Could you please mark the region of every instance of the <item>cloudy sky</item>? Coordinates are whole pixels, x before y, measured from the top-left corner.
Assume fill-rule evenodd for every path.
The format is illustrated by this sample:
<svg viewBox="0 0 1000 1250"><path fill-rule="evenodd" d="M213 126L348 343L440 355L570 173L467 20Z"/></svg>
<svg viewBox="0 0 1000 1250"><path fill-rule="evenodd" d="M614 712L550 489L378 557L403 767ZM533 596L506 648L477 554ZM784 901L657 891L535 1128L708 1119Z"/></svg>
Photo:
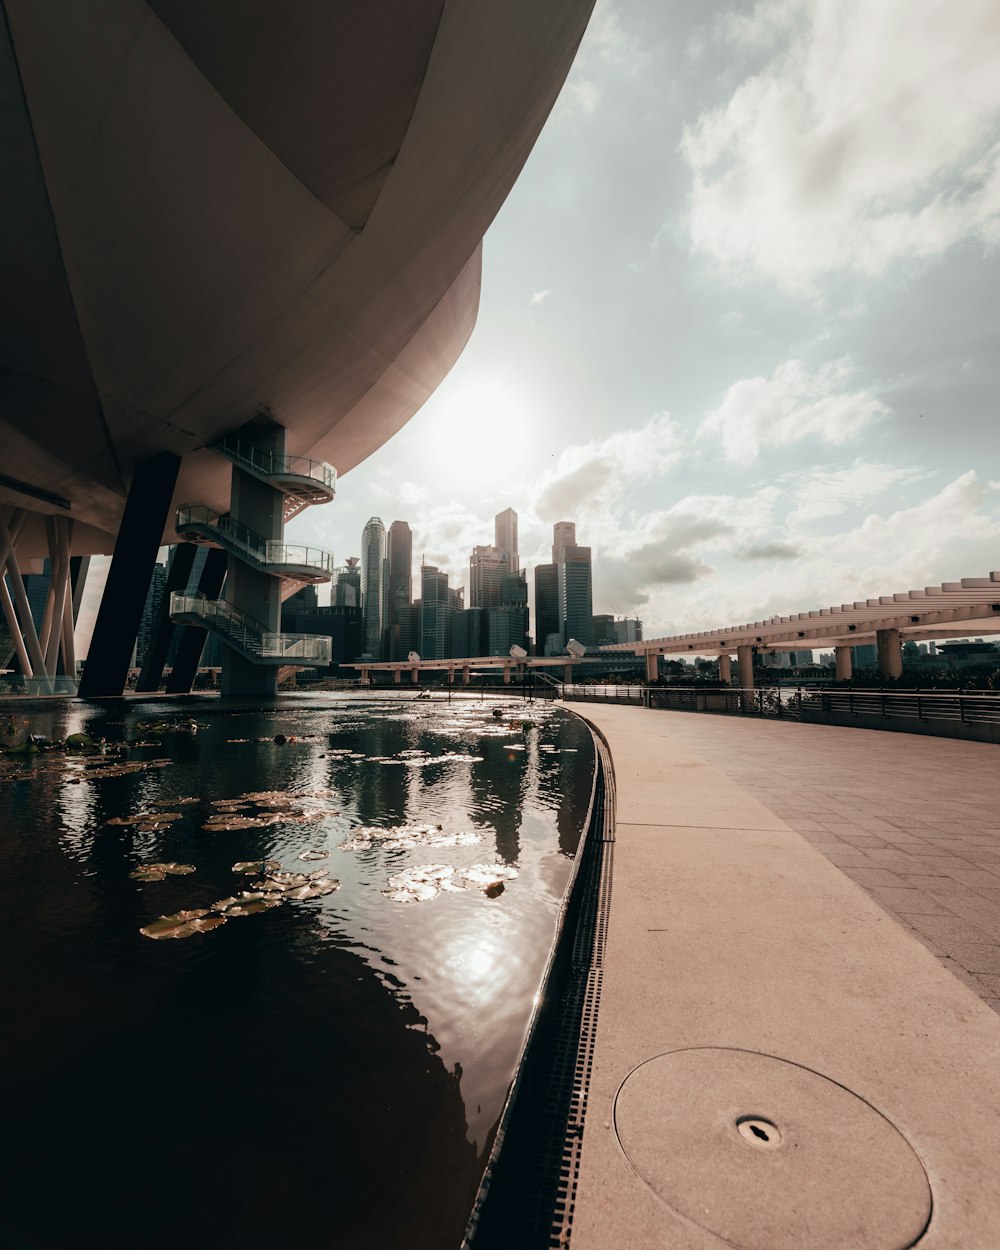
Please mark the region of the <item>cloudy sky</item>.
<svg viewBox="0 0 1000 1250"><path fill-rule="evenodd" d="M342 479L336 504L307 512L289 531L333 547L338 561L359 551L361 530L369 515L411 522L415 551L465 585L470 547L492 541L494 513L512 505L520 515L522 559L529 567L548 558L553 521L576 520L579 540L594 548L594 609L640 615L648 637L745 621L987 572L1000 566L1000 351L1000 5L994 0L768 0L754 5L685 0L600 0L575 66L535 151L486 239L481 311L467 351L434 396L394 440Z"/></svg>

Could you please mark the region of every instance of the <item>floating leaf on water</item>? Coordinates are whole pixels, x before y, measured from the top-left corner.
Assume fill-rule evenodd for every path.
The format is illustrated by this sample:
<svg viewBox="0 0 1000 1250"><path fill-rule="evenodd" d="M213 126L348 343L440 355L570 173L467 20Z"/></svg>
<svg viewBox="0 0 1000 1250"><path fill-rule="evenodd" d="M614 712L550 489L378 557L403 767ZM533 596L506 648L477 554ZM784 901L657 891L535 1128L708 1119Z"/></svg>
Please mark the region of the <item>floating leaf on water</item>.
<svg viewBox="0 0 1000 1250"><path fill-rule="evenodd" d="M187 875L195 872L196 868L192 865L172 862L166 863L158 866L164 871L172 875Z"/></svg>
<svg viewBox="0 0 1000 1250"><path fill-rule="evenodd" d="M202 919L195 920L191 922L191 927L203 932L212 930L226 923L226 916L208 916Z"/></svg>
<svg viewBox="0 0 1000 1250"><path fill-rule="evenodd" d="M197 797L186 796L188 797L179 797L159 799L154 801L154 806L165 807L189 805L198 803L201 800Z"/></svg>
<svg viewBox="0 0 1000 1250"><path fill-rule="evenodd" d="M241 901L238 905L228 908L225 913L225 917L239 917L246 916L272 909L281 905L282 899L275 897L261 897L251 900Z"/></svg>
<svg viewBox="0 0 1000 1250"><path fill-rule="evenodd" d="M517 869L506 865L481 863L472 865L460 870L460 875L472 884L485 888L493 886L506 881L515 879L519 875Z"/></svg>
<svg viewBox="0 0 1000 1250"><path fill-rule="evenodd" d="M173 822L182 818L183 813L179 812L168 811L162 812L158 811L150 814L154 822L160 824L168 824Z"/></svg>
<svg viewBox="0 0 1000 1250"><path fill-rule="evenodd" d="M391 901L402 903L415 903L432 899L436 896L437 890L432 886L418 883L414 883L406 888L396 888L383 890L381 894Z"/></svg>
<svg viewBox="0 0 1000 1250"><path fill-rule="evenodd" d="M205 909L190 909L170 915L161 917L140 929L140 933L151 938L180 937L189 936L193 932L197 932L201 930L192 926L200 924L203 918L209 915ZM179 932L184 929L189 929L189 932Z"/></svg>
<svg viewBox="0 0 1000 1250"><path fill-rule="evenodd" d="M235 863L232 867L233 873L261 873L276 872L282 867L278 861L266 860L242 861Z"/></svg>
<svg viewBox="0 0 1000 1250"><path fill-rule="evenodd" d="M329 850L318 848L311 848L299 853L298 859L305 861L313 861L327 858L329 854Z"/></svg>
<svg viewBox="0 0 1000 1250"><path fill-rule="evenodd" d="M135 870L129 874L130 878L141 881L161 881L165 879L166 875L163 871L152 867L147 867Z"/></svg>
<svg viewBox="0 0 1000 1250"><path fill-rule="evenodd" d="M244 744L249 742L249 739L245 738L233 738L225 740L230 744Z"/></svg>
<svg viewBox="0 0 1000 1250"><path fill-rule="evenodd" d="M285 894L285 898L298 901L326 896L338 889L340 885L340 881L329 881L325 882L318 882L293 888Z"/></svg>
<svg viewBox="0 0 1000 1250"><path fill-rule="evenodd" d="M109 819L104 823L109 826L122 827L127 827L135 824L143 817L139 816L131 817L118 817Z"/></svg>
<svg viewBox="0 0 1000 1250"><path fill-rule="evenodd" d="M213 902L210 906L209 911L220 912L224 911L231 906L238 904L241 900L235 896L230 896Z"/></svg>

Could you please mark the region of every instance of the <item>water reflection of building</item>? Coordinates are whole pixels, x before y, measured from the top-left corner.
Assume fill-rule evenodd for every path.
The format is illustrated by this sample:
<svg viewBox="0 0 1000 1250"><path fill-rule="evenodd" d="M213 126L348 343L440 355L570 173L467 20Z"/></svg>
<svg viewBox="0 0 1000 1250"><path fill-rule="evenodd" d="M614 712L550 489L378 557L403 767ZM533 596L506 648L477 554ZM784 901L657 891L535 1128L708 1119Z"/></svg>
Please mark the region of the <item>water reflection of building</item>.
<svg viewBox="0 0 1000 1250"><path fill-rule="evenodd" d="M487 738L480 741L477 748L483 759L472 764L470 772L470 787L474 801L473 808L480 822L490 824L494 830L496 852L505 863L516 865L520 856L520 826L527 785L527 751L509 751L503 739ZM511 718L516 720L516 709L511 709Z"/></svg>

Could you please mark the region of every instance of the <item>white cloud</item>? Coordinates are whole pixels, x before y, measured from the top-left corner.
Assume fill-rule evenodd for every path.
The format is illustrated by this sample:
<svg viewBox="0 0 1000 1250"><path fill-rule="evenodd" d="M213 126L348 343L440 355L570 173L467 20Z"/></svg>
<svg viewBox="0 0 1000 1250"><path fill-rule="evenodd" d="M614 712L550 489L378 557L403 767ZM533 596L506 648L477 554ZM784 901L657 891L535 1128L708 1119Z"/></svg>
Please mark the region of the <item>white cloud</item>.
<svg viewBox="0 0 1000 1250"><path fill-rule="evenodd" d="M809 468L788 475L783 480L795 491L796 507L787 515L786 524L792 528L818 520L835 516L868 503L892 488L910 484L928 476L928 472L917 466L905 467L859 461L850 466Z"/></svg>
<svg viewBox="0 0 1000 1250"><path fill-rule="evenodd" d="M770 552L767 565L749 577L745 560L757 558L743 545L734 549L735 563L719 560L719 576L690 585L652 592L643 610L647 637L696 631L795 613L884 594L901 592L967 576L984 576L996 563L996 553L1000 546L1000 483L982 482L972 470L952 480L937 492L908 508L872 513L841 532L803 539L798 535L760 540L760 548L793 544L799 548L796 560L782 559L780 552ZM760 508L757 493L746 501L732 500L733 516Z"/></svg>
<svg viewBox="0 0 1000 1250"><path fill-rule="evenodd" d="M801 360L790 360L778 366L770 378L758 377L742 379L730 386L720 406L707 416L697 433L701 439L713 438L720 443L727 459L747 461L755 459L762 446L786 446L809 437L817 437L828 443L841 444L850 440L869 422L885 414L889 409L868 390L849 391L844 388L853 371L850 361L845 358L819 366L813 371Z"/></svg>
<svg viewBox="0 0 1000 1250"><path fill-rule="evenodd" d="M603 440L569 446L563 450L554 470L544 476L536 488L535 509L542 522L553 522L567 517L588 516L599 510L617 506L626 499L630 483L664 473L678 461L682 454L682 441L676 426L668 413L659 413L639 428L617 431Z"/></svg>
<svg viewBox="0 0 1000 1250"><path fill-rule="evenodd" d="M529 306L533 306L541 303L550 293L550 289L544 289L533 293L529 301Z"/></svg>
<svg viewBox="0 0 1000 1250"><path fill-rule="evenodd" d="M693 173L689 226L692 245L735 278L759 273L796 292L809 293L824 275L844 269L879 275L896 259L933 257L967 236L990 248L1000 242L1000 145L995 128L1000 111L1000 9L995 0L966 0L949 5L933 0L763 0L749 13L724 24L730 41L754 48L771 47L773 57L762 71L744 80L724 105L701 115L685 132L680 148Z"/></svg>

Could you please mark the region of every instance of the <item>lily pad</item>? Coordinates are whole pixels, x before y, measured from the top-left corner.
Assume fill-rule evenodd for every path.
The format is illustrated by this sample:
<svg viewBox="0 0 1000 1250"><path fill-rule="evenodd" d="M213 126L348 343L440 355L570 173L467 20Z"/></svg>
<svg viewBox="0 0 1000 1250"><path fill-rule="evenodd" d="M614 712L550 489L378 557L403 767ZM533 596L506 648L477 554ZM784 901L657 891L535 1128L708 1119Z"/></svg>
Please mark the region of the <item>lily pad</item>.
<svg viewBox="0 0 1000 1250"><path fill-rule="evenodd" d="M225 913L225 917L242 917L272 909L281 905L281 898L273 898L261 897L253 900L242 901L237 905L227 908Z"/></svg>
<svg viewBox="0 0 1000 1250"><path fill-rule="evenodd" d="M329 850L318 848L311 848L299 853L298 859L305 861L314 861L324 859L329 856Z"/></svg>
<svg viewBox="0 0 1000 1250"><path fill-rule="evenodd" d="M483 888L488 888L507 881L517 878L519 874L517 869L506 865L481 863L472 865L460 870L460 876L473 885Z"/></svg>
<svg viewBox="0 0 1000 1250"><path fill-rule="evenodd" d="M263 874L280 870L281 866L278 861L264 859L266 860L242 861L236 863L231 867L234 873L250 874L255 873Z"/></svg>
<svg viewBox="0 0 1000 1250"><path fill-rule="evenodd" d="M129 874L130 878L145 882L161 881L165 879L166 875L163 871L152 867L146 867L134 871Z"/></svg>

